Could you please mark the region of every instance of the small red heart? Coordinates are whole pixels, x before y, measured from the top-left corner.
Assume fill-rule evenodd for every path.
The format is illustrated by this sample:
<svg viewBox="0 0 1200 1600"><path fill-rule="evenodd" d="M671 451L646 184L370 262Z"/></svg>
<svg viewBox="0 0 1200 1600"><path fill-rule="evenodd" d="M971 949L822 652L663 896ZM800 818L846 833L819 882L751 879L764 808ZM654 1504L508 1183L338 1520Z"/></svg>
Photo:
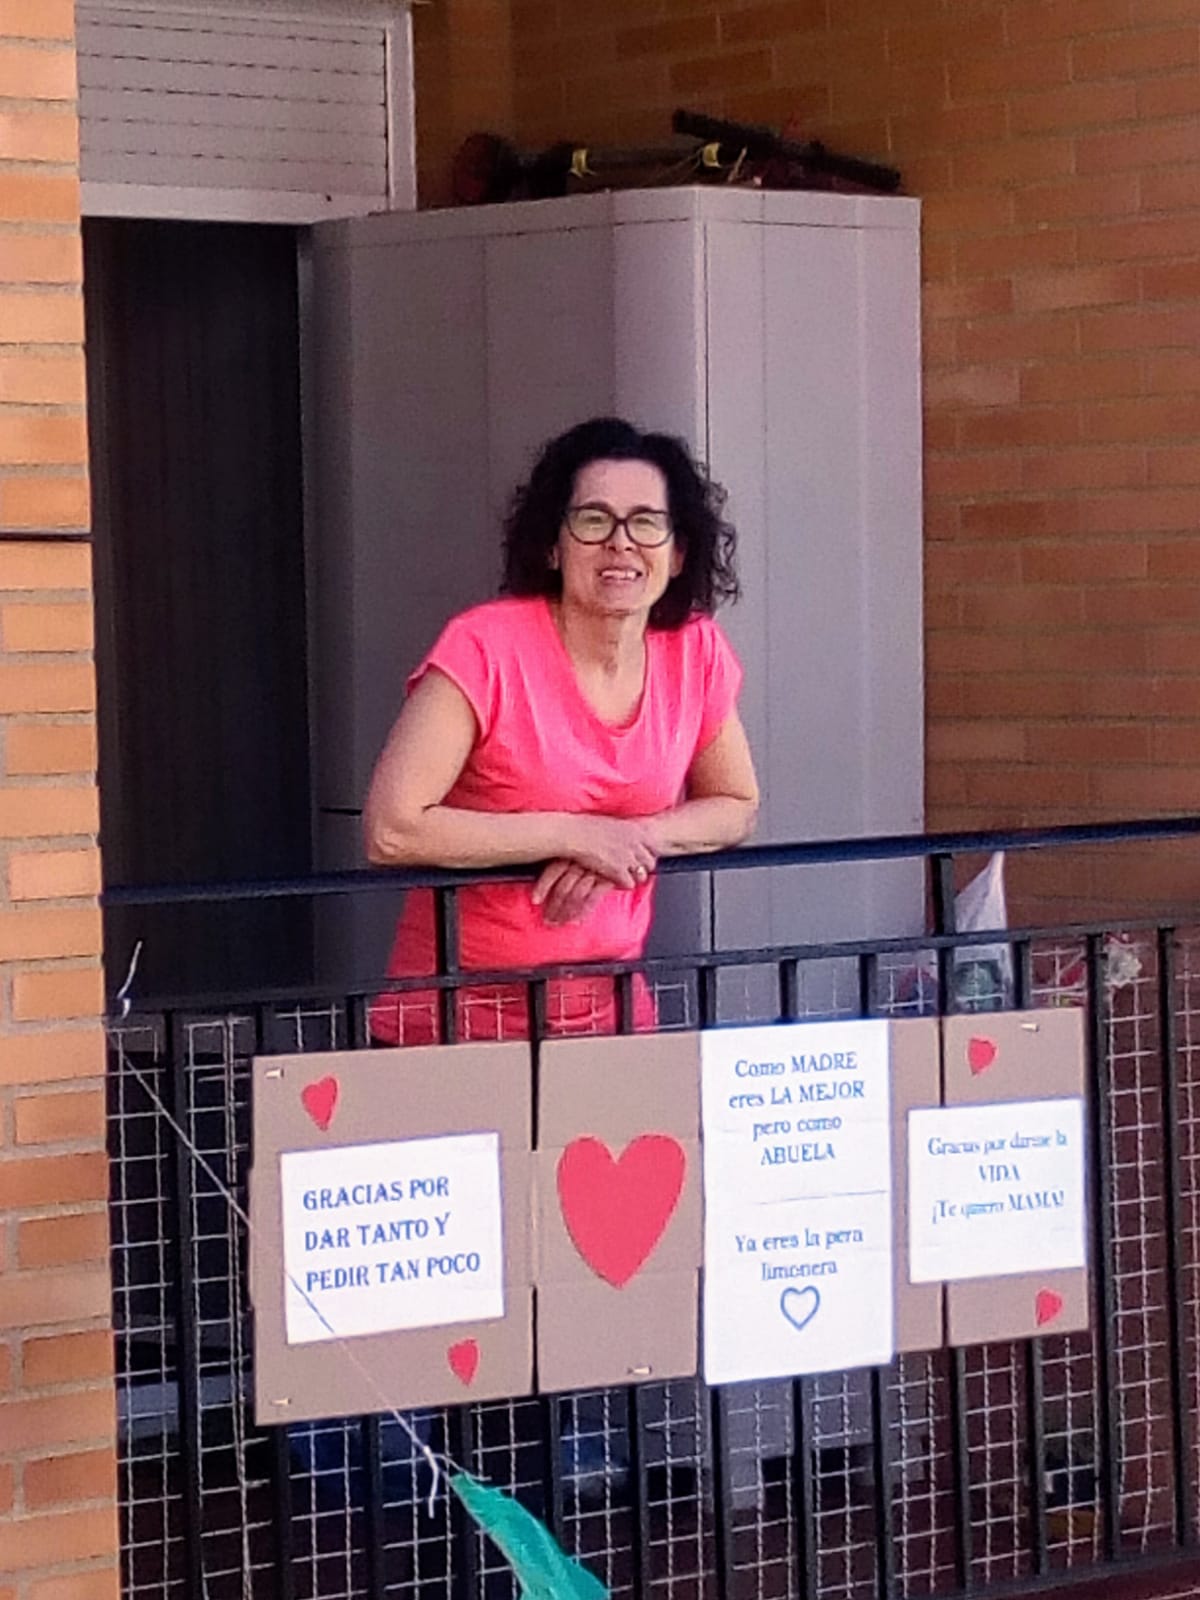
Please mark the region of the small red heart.
<svg viewBox="0 0 1200 1600"><path fill-rule="evenodd" d="M340 1085L337 1077L327 1076L308 1085L301 1091L301 1099L305 1110L318 1129L323 1132L327 1131L333 1119L338 1101Z"/></svg>
<svg viewBox="0 0 1200 1600"><path fill-rule="evenodd" d="M1041 1327L1057 1318L1063 1309L1064 1302L1061 1295L1051 1290L1043 1289L1038 1291L1035 1301L1035 1318L1037 1327Z"/></svg>
<svg viewBox="0 0 1200 1600"><path fill-rule="evenodd" d="M448 1363L453 1373L466 1388L473 1383L478 1369L480 1354L477 1341L473 1338L467 1338L453 1345L447 1351Z"/></svg>
<svg viewBox="0 0 1200 1600"><path fill-rule="evenodd" d="M977 1075L988 1069L997 1058L998 1048L994 1041L988 1037L974 1036L968 1041L967 1052L968 1065L972 1074Z"/></svg>

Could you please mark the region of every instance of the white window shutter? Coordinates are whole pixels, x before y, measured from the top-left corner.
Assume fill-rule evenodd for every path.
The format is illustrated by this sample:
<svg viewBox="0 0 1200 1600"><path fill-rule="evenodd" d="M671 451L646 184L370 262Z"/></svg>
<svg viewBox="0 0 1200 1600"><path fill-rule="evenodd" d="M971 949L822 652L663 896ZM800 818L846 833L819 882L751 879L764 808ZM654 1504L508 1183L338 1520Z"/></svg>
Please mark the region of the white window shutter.
<svg viewBox="0 0 1200 1600"><path fill-rule="evenodd" d="M248 9L156 5L144 0L78 0L77 34L84 214L303 222L413 206L412 74L408 11L365 6L361 17L298 8L289 14L267 4Z"/></svg>

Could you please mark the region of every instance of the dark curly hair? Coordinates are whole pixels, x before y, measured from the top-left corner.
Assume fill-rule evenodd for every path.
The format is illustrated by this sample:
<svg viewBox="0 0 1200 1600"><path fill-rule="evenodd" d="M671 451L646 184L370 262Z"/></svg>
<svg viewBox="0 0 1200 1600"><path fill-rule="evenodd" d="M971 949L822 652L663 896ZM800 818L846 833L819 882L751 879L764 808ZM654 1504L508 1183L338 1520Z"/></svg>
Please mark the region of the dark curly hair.
<svg viewBox="0 0 1200 1600"><path fill-rule="evenodd" d="M527 483L516 491L504 530L503 593L518 596L561 594L561 574L550 566L549 556L557 541L578 472L595 460L633 460L651 463L663 473L668 488L668 510L684 564L650 612L649 625L662 630L678 629L695 613L712 614L721 603L737 599L739 587L734 568L736 531L722 516L726 495L696 464L683 440L661 433L643 433L622 419L605 417L582 422L544 445Z"/></svg>

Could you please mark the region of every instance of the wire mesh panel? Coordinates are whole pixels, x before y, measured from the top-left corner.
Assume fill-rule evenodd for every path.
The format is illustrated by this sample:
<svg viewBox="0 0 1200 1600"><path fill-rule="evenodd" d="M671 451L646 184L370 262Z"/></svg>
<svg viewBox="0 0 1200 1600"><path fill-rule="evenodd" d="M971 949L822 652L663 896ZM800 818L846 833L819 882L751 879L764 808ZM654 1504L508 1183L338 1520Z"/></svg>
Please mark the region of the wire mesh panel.
<svg viewBox="0 0 1200 1600"><path fill-rule="evenodd" d="M1025 939L967 986L944 941L913 940L911 948L767 951L728 960L712 953L653 969L646 985L657 1029L830 1017L935 1015L953 973L956 1001L981 1011L1015 1004L1083 1006L1091 1041L1095 1143L1092 1331L897 1358L889 1367L709 1390L694 1380L521 1399L391 1417L351 1418L263 1431L252 1424L252 1316L246 1293L250 1066L255 1054L368 1047L368 997L342 995L130 1017L111 1026L110 1104L124 1582L129 1594L202 1600L507 1600L516 1593L507 1564L431 1482L423 1443L515 1495L618 1596L711 1600L878 1600L1051 1587L1065 1574L1178 1551L1200 1538L1196 1504L1200 1448L1200 933L1095 931ZM630 976L606 977L593 1011L557 1015L542 978L529 980L520 1002L536 1033L645 1027ZM471 1013L496 1001L477 994L452 1019L470 1031L498 1026Z"/></svg>

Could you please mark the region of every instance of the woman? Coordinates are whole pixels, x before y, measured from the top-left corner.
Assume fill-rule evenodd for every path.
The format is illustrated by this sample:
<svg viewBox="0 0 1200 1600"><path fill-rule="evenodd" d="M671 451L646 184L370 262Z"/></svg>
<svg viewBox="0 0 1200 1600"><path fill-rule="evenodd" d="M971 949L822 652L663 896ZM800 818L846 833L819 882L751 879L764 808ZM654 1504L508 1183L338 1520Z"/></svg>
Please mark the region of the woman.
<svg viewBox="0 0 1200 1600"><path fill-rule="evenodd" d="M735 533L719 516L723 497L698 471L681 441L610 418L579 424L544 448L510 513L505 534L504 597L454 617L409 681L409 696L376 766L363 815L367 855L373 863L471 868L547 863L536 881L478 885L459 893L460 965L478 970L639 958L651 923L654 866L662 856L735 846L753 827L759 797L752 761L736 705L742 669L711 612L738 591L731 563ZM529 1032L523 984L473 985L458 994L459 1038L521 1038ZM611 1032L616 1018L612 981L579 977L548 984L547 1025L551 1032ZM380 996L370 1011L373 1037L385 1043L432 1043L438 1039L436 994L423 991ZM407 896L388 970L390 976L425 975L436 971L433 893L416 890ZM653 1004L643 983L634 998L638 1026L653 1026Z"/></svg>

